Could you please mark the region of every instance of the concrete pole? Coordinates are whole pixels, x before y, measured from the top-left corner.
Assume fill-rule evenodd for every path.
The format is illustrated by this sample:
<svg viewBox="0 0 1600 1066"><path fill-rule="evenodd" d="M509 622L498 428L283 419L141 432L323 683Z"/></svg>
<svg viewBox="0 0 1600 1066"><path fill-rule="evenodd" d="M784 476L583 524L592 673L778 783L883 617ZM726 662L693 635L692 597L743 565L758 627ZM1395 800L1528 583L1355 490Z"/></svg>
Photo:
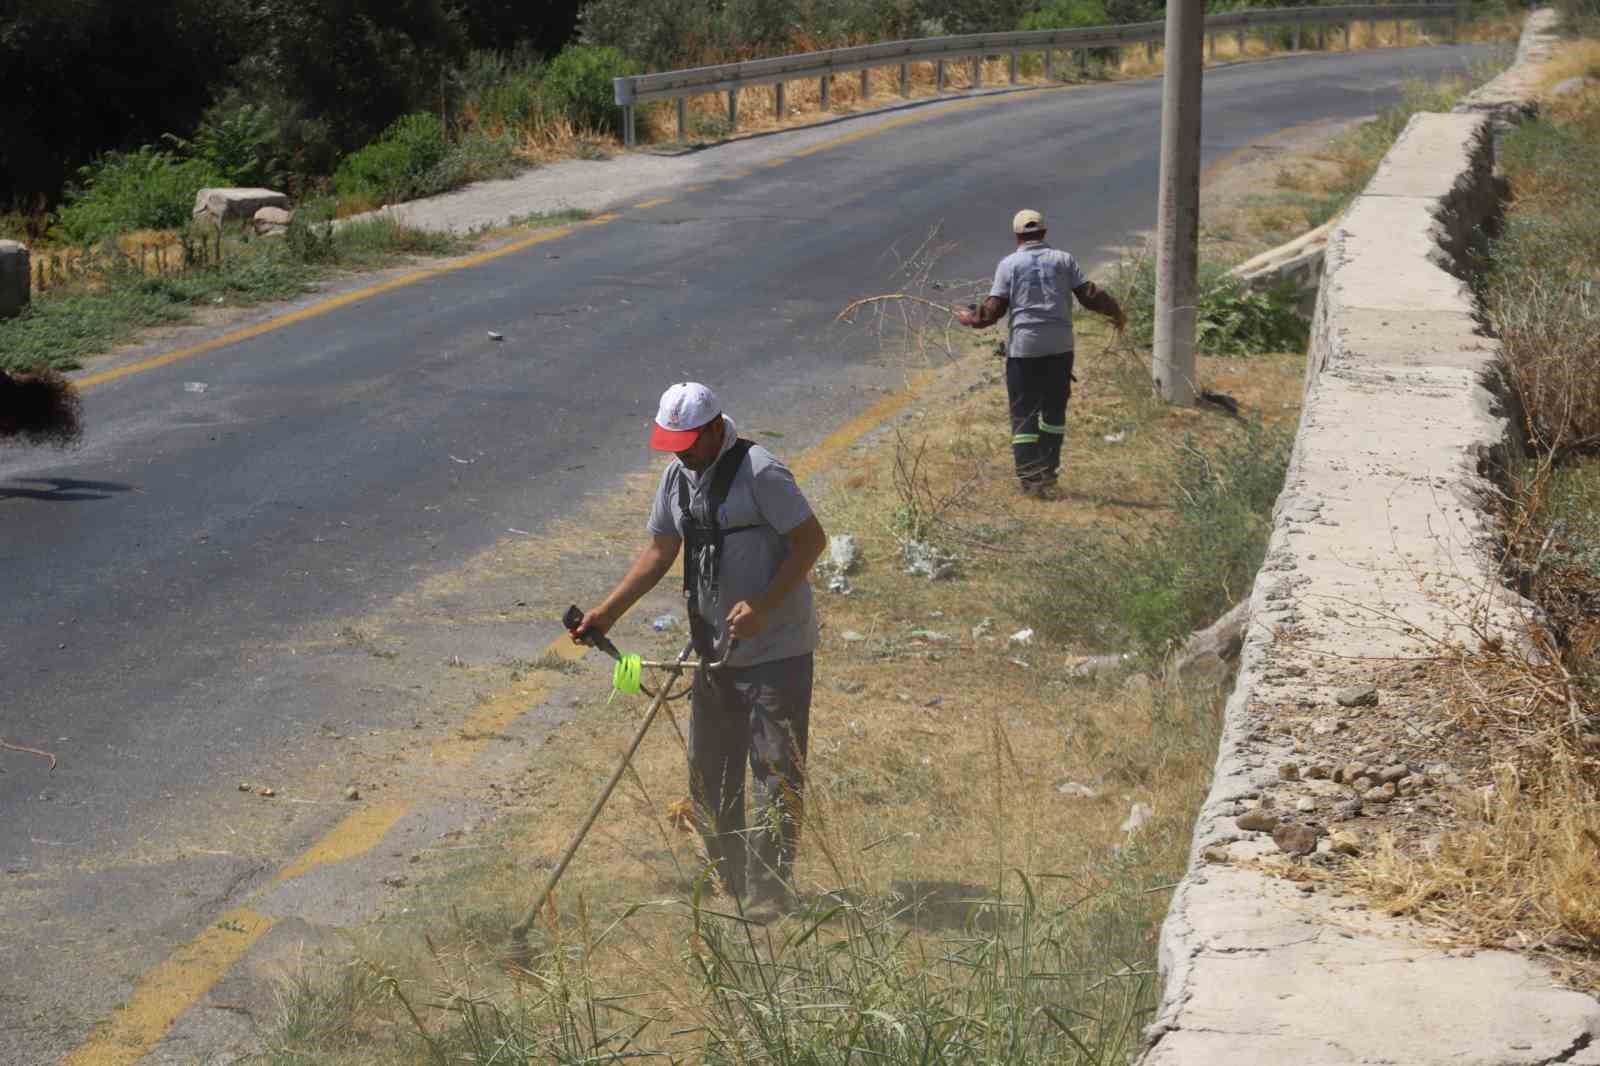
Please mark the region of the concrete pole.
<svg viewBox="0 0 1600 1066"><path fill-rule="evenodd" d="M1175 405L1190 406L1196 400L1194 343L1196 326L1201 105L1203 68L1204 0L1169 0L1166 12L1166 67L1163 82L1154 351L1152 370L1154 388L1163 399Z"/></svg>

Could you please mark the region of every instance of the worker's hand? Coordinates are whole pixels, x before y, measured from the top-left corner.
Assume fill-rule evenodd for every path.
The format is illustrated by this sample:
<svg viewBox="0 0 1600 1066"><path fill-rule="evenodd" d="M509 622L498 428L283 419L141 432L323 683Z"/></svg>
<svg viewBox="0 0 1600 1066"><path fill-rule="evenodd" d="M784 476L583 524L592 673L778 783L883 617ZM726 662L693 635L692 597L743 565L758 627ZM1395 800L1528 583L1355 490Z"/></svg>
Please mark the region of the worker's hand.
<svg viewBox="0 0 1600 1066"><path fill-rule="evenodd" d="M608 612L599 607L586 612L578 626L569 631L572 643L582 645L587 643L586 638L592 635L605 635L614 624L615 620Z"/></svg>
<svg viewBox="0 0 1600 1066"><path fill-rule="evenodd" d="M1126 314L1119 305L1116 311L1115 315L1111 316L1111 322L1117 334L1125 333L1128 323Z"/></svg>
<svg viewBox="0 0 1600 1066"><path fill-rule="evenodd" d="M734 637L741 639L753 638L761 632L766 623L765 615L748 601L740 601L731 608L726 619L728 627Z"/></svg>
<svg viewBox="0 0 1600 1066"><path fill-rule="evenodd" d="M955 316L958 322L966 326L975 327L979 321L977 313L974 309L969 308L958 311Z"/></svg>

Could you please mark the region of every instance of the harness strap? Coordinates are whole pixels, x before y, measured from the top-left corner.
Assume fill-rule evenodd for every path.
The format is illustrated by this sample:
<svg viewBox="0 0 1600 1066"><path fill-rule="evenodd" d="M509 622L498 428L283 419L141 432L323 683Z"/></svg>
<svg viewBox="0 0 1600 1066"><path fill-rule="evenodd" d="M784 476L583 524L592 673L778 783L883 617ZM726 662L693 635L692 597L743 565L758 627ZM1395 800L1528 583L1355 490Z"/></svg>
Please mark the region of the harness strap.
<svg viewBox="0 0 1600 1066"><path fill-rule="evenodd" d="M684 593L692 643L704 661L715 655L715 637L699 613L699 596L702 579L708 585L712 596L716 596L720 587L721 552L724 538L729 535L761 528L758 523L726 528L719 525L719 516L735 477L754 443L740 437L720 458L714 468L705 503L706 521L699 521L693 513L687 474L679 472L678 495L684 539Z"/></svg>

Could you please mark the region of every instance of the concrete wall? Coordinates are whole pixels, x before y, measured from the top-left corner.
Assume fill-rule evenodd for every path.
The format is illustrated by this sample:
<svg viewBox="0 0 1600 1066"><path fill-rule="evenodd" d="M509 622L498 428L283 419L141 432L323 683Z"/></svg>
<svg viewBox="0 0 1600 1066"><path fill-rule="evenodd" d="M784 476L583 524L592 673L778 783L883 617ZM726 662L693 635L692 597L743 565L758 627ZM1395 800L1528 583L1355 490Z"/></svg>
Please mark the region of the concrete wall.
<svg viewBox="0 0 1600 1066"><path fill-rule="evenodd" d="M1501 403L1484 383L1496 357L1456 263L1497 209L1491 125L1516 109L1502 92L1494 109L1416 117L1330 237L1314 319L1302 420L1263 569L1252 592L1252 615L1235 690L1228 701L1215 781L1199 817L1189 872L1177 890L1160 940L1165 993L1144 1060L1149 1066L1311 1063L1600 1064L1600 1003L1556 986L1547 972L1526 956L1502 951L1452 951L1430 940L1426 929L1374 913L1316 881L1296 883L1257 865L1291 863L1269 835L1240 828L1237 819L1251 810L1324 830L1369 831L1352 789L1324 779L1284 779L1279 767L1404 762L1366 727L1403 703L1388 688L1394 663L1474 626L1511 630L1519 604L1500 588L1489 520L1481 507L1489 458L1508 444L1508 424ZM1431 799L1418 785L1381 809L1425 810ZM1376 685L1377 707L1343 706L1335 697ZM1531 20L1528 38L1540 45L1552 20L1544 13ZM1407 712L1425 747L1429 731L1448 727ZM1331 862L1324 837L1308 864Z"/></svg>

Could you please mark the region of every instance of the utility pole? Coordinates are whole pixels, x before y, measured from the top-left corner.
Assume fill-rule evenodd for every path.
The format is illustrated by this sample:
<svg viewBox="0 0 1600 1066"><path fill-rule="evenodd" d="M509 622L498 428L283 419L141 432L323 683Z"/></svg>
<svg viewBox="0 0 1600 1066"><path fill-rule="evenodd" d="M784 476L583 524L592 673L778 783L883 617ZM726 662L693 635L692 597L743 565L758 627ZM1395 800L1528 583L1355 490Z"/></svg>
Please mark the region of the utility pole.
<svg viewBox="0 0 1600 1066"><path fill-rule="evenodd" d="M1168 0L1166 11L1166 61L1163 90L1154 336L1153 381L1158 394L1170 404L1191 405L1196 400L1194 343L1196 328L1200 148L1204 15L1204 0Z"/></svg>

